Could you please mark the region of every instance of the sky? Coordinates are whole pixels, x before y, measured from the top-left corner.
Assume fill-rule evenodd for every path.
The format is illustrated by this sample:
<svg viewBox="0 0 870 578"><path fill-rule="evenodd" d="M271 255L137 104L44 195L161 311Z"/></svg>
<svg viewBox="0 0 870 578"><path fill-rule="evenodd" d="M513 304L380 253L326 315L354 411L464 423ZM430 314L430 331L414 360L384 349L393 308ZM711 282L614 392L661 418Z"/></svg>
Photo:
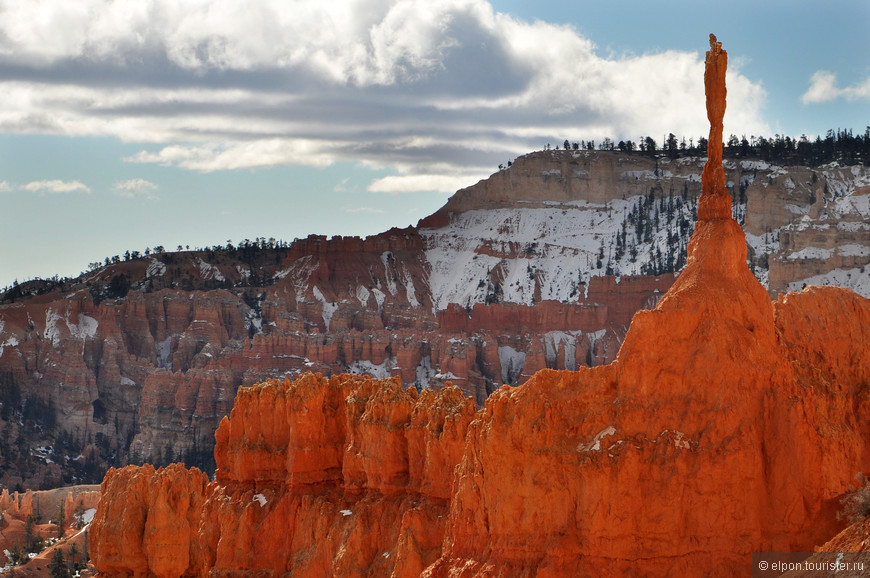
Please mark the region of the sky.
<svg viewBox="0 0 870 578"><path fill-rule="evenodd" d="M838 127L863 133L870 120L870 2L859 0L730 2L662 1L585 2L576 0L331 0L0 0L0 287L37 277L75 276L97 260L148 247L203 247L261 237L290 240L312 234L365 236L412 225L444 204L451 194L486 177L517 156L565 141L653 138L659 142L667 133L694 138L707 135L703 88L703 58L713 32L729 54L725 135L820 135Z"/></svg>

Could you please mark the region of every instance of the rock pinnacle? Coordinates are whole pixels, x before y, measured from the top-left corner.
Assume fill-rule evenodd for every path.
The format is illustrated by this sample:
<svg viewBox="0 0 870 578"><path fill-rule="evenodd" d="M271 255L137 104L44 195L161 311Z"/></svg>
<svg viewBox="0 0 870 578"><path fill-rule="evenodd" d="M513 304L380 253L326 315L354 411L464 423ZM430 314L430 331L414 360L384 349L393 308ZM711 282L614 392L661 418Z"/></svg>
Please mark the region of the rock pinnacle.
<svg viewBox="0 0 870 578"><path fill-rule="evenodd" d="M708 159L702 172L702 193L699 200L698 217L699 221L731 218L731 198L725 187L725 173L722 164L723 140L723 119L726 106L726 96L727 92L725 80L727 65L727 52L723 50L715 35L710 34L710 50L706 52L704 83L705 87L707 116L710 123L710 128L707 149Z"/></svg>

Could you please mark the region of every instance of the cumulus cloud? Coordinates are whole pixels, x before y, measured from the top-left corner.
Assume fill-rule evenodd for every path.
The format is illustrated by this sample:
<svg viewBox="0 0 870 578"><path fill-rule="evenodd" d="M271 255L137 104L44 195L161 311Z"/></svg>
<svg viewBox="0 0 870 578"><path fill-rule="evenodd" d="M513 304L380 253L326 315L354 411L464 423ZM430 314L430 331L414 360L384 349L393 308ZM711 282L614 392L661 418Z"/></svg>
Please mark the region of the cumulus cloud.
<svg viewBox="0 0 870 578"><path fill-rule="evenodd" d="M113 188L114 194L126 198L144 198L150 200L156 200L159 198L154 194L158 187L156 184L141 178L131 179L114 183Z"/></svg>
<svg viewBox="0 0 870 578"><path fill-rule="evenodd" d="M841 98L848 100L866 100L870 101L870 76L864 82L850 87L840 88L837 85L837 80L836 75L828 71L820 70L813 74L810 80L810 88L802 95L801 100L804 104L814 104L832 101Z"/></svg>
<svg viewBox="0 0 870 578"><path fill-rule="evenodd" d="M708 129L703 94L703 41L698 52L671 52L613 57L599 55L593 43L568 26L518 20L494 11L486 0L347 0L339 2L264 0L148 0L106 3L101 0L18 2L6 7L0 25L0 83L4 98L0 129L5 132L114 136L143 146L128 162L160 164L204 172L290 165L323 167L342 160L390 169L399 174L372 182L368 190L383 192L443 190L469 184L456 177L483 177L511 156L565 140L636 139L643 135L705 135ZM732 65L728 78L729 96L725 133L769 134L760 114L765 92Z"/></svg>
<svg viewBox="0 0 870 578"><path fill-rule="evenodd" d="M30 182L24 185L22 189L30 192L58 194L64 194L78 192L82 192L90 194L91 189L79 181L46 180Z"/></svg>
<svg viewBox="0 0 870 578"><path fill-rule="evenodd" d="M0 192L8 192L12 191L12 188L7 181L0 181Z"/></svg>

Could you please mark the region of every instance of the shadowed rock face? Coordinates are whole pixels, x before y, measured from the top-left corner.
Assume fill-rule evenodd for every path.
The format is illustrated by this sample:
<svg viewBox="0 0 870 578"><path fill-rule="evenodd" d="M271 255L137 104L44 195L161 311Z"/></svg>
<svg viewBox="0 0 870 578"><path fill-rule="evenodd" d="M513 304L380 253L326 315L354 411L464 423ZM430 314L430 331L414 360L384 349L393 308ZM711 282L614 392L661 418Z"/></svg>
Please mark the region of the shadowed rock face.
<svg viewBox="0 0 870 578"><path fill-rule="evenodd" d="M687 267L654 310L636 313L616 360L610 365L573 371L540 370L521 387L498 389L480 411L454 387L418 395L392 380L306 375L293 382L275 381L240 389L231 415L216 432L217 480L203 486L196 471L130 467L107 474L93 532L93 560L100 570L130 574L231 576L292 574L296 576L499 576L746 575L752 551L808 550L839 530L834 511L855 473L870 466L870 301L844 289L811 288L773 302L747 268L744 234L736 222L719 214L716 180L703 182L710 208L692 236ZM153 560L147 542L151 520L164 520L170 493L157 491L173 476L189 491L188 522L173 525L183 537L157 539L178 554ZM708 61L708 96L724 95L724 54L714 42Z"/></svg>

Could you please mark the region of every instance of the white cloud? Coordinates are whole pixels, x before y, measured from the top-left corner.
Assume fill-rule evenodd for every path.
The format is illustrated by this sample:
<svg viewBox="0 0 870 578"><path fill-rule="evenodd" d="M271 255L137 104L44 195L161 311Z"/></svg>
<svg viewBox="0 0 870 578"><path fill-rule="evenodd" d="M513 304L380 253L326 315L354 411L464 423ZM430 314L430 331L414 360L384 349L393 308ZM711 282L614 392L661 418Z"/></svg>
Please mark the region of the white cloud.
<svg viewBox="0 0 870 578"><path fill-rule="evenodd" d="M7 181L0 181L0 192L8 192L12 191L12 188Z"/></svg>
<svg viewBox="0 0 870 578"><path fill-rule="evenodd" d="M848 100L866 100L870 101L870 76L864 82L850 87L840 88L837 85L837 80L836 75L828 71L821 70L814 73L810 80L810 88L802 95L801 100L804 104L814 104L832 101L841 98Z"/></svg>
<svg viewBox="0 0 870 578"><path fill-rule="evenodd" d="M79 181L46 180L30 182L24 185L21 189L31 192L59 194L63 194L77 192L83 192L90 194L90 188Z"/></svg>
<svg viewBox="0 0 870 578"><path fill-rule="evenodd" d="M182 168L204 172L225 170L259 168L286 165L305 165L323 167L330 165L333 161L332 157L322 152L323 145L311 140L300 139L274 138L249 142L197 145L170 145L156 152L141 151L123 159L128 162L141 163L154 163L166 166L178 166Z"/></svg>
<svg viewBox="0 0 870 578"><path fill-rule="evenodd" d="M368 190L383 192L451 191L468 184L467 176L484 176L512 156L564 140L634 139L649 134L658 140L665 133L698 137L707 133L703 88L703 50L614 57L600 56L591 42L569 26L523 22L496 12L486 0L347 0L342 2L263 0L149 0L108 3L98 0L73 2L19 2L5 9L0 27L0 88L4 95L0 132L111 136L130 142L156 145L124 159L206 172L292 165L324 167L341 160L376 165L400 174L375 181ZM769 134L761 115L765 92L731 65L725 133Z"/></svg>
<svg viewBox="0 0 870 578"><path fill-rule="evenodd" d="M440 174L417 174L409 175L387 176L373 181L367 188L368 192L399 194L404 193L435 192L452 193L478 181L489 175L466 175L452 176Z"/></svg>
<svg viewBox="0 0 870 578"><path fill-rule="evenodd" d="M144 198L150 200L156 200L159 198L154 193L158 187L155 183L140 178L116 182L113 186L114 193L119 196L127 198Z"/></svg>

